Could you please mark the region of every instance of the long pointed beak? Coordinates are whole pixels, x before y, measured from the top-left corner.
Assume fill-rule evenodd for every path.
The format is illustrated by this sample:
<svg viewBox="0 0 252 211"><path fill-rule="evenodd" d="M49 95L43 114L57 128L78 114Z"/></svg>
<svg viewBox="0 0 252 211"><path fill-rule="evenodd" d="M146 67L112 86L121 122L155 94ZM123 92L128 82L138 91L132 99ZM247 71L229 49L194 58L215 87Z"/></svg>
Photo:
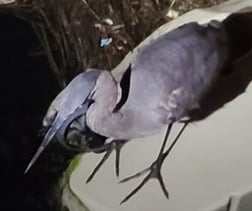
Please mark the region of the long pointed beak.
<svg viewBox="0 0 252 211"><path fill-rule="evenodd" d="M39 157L42 152L44 151L45 147L46 146L41 145L38 149L35 154L32 158L27 167L25 170L24 174L26 174L30 169Z"/></svg>
<svg viewBox="0 0 252 211"><path fill-rule="evenodd" d="M26 169L25 170L24 174L26 174L37 160L41 154L44 150L46 146L50 143L54 136L56 132L55 128L53 127L51 127L45 136L41 144L36 152L29 163Z"/></svg>
<svg viewBox="0 0 252 211"><path fill-rule="evenodd" d="M55 135L57 136L57 139L64 140L65 140L65 133L69 125L77 118L83 115L86 115L87 110L90 102L88 101L86 101L83 105L77 108L73 114L69 115L69 117L61 124L60 124L59 128L57 127L55 123L57 123L58 120L56 116L56 118L52 126L47 133L44 138L42 142L34 156L33 156L26 169L24 173L25 174L26 174L37 160L46 147L52 140ZM58 122L57 126L60 123Z"/></svg>

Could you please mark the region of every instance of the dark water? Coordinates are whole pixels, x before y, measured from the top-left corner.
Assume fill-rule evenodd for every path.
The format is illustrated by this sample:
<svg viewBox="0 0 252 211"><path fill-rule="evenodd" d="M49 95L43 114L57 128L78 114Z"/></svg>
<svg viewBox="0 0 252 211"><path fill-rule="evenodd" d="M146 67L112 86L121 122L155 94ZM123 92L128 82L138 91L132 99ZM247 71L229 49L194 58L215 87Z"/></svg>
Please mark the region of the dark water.
<svg viewBox="0 0 252 211"><path fill-rule="evenodd" d="M0 120L0 162L1 166L0 175L0 189L1 195L0 202L0 210L7 210L11 211L20 210L58 210L57 203L53 197L53 186L60 177L62 172L66 168L69 158L73 155L67 154L62 156L60 147L53 144L46 151L28 174L24 176L23 171L40 143L41 139L38 134L41 124L42 118L50 102L59 91L59 87L55 76L50 69L46 58L42 51L39 41L31 28L27 23L13 17L0 14L0 68L1 72L0 81L1 99ZM51 165L53 163L58 165Z"/></svg>

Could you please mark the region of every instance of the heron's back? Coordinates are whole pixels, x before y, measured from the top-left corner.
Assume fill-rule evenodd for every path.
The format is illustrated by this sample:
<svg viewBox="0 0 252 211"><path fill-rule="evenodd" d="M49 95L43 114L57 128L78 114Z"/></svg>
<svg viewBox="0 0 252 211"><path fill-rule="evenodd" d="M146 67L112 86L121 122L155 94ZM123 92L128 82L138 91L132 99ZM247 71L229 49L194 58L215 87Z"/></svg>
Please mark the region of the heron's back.
<svg viewBox="0 0 252 211"><path fill-rule="evenodd" d="M156 110L158 111L151 118L156 121L163 116L163 110L158 110L161 104L169 104L169 97L174 90L182 89L182 93L174 100L178 107L171 112L176 121L182 117L197 104L205 93L209 90L215 79L226 62L228 55L228 40L225 31L220 27L216 27L211 25L203 26L193 23L189 23L178 28L162 36L140 50L132 66L129 95L128 99L123 108L134 110L136 114L136 118L150 118L145 115Z"/></svg>

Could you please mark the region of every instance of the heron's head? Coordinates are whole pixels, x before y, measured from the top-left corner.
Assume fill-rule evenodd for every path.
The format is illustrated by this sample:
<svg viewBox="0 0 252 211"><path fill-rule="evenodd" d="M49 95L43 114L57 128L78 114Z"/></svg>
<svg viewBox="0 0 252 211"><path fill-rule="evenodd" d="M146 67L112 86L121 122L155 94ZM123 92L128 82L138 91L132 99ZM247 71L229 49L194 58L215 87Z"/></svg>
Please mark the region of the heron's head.
<svg viewBox="0 0 252 211"><path fill-rule="evenodd" d="M66 130L63 138L58 138L59 142L66 148L72 151L81 152L88 152L92 151L95 152L99 152L99 150L98 149L104 145L107 138L107 137L102 136L94 132L87 126L86 121L86 115L83 115L73 121Z"/></svg>
<svg viewBox="0 0 252 211"><path fill-rule="evenodd" d="M63 142L64 142L67 133L66 132L70 125L77 119L83 116L84 125L82 125L85 129L85 121L86 113L89 107L92 102L92 94L96 86L97 80L101 74L103 70L95 69L88 69L88 71L81 73L74 78L55 98L50 106L44 119L44 123L48 129L40 146L30 162L25 172L27 172L33 164L38 158L48 144L53 140L55 136Z"/></svg>

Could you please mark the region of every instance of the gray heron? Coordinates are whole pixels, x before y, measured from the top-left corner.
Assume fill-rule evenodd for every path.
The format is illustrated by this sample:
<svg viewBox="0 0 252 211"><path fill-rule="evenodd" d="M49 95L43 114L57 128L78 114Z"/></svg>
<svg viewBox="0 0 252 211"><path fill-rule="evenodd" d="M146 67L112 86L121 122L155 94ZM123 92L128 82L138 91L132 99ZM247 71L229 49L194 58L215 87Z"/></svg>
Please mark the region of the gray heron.
<svg viewBox="0 0 252 211"><path fill-rule="evenodd" d="M89 182L114 148L117 152L116 161L118 175L119 155L121 147L129 140L149 136L160 132L164 127L168 127L163 143L155 161L148 168L120 181L124 182L149 172L140 184L127 196L123 199L121 203L125 202L146 184L150 178L154 178L158 180L164 194L168 199L168 192L164 184L160 170L165 159L172 149L190 120L189 112L200 108L200 102L212 87L229 59L229 40L226 32L221 22L213 21L208 24L200 25L194 22L183 25L171 31L152 41L148 45L141 47L125 72L121 81L117 83L110 71L94 69L79 75L56 97L45 118L44 124L48 125L50 121L50 127L41 146L26 169L28 170L48 143L52 140L53 136L59 134L59 139L65 139L64 134L67 128L77 117L84 116L82 127L88 127L95 133L114 140L100 148L108 151L88 179ZM165 148L172 126L176 122L184 122L184 125L168 149Z"/></svg>

